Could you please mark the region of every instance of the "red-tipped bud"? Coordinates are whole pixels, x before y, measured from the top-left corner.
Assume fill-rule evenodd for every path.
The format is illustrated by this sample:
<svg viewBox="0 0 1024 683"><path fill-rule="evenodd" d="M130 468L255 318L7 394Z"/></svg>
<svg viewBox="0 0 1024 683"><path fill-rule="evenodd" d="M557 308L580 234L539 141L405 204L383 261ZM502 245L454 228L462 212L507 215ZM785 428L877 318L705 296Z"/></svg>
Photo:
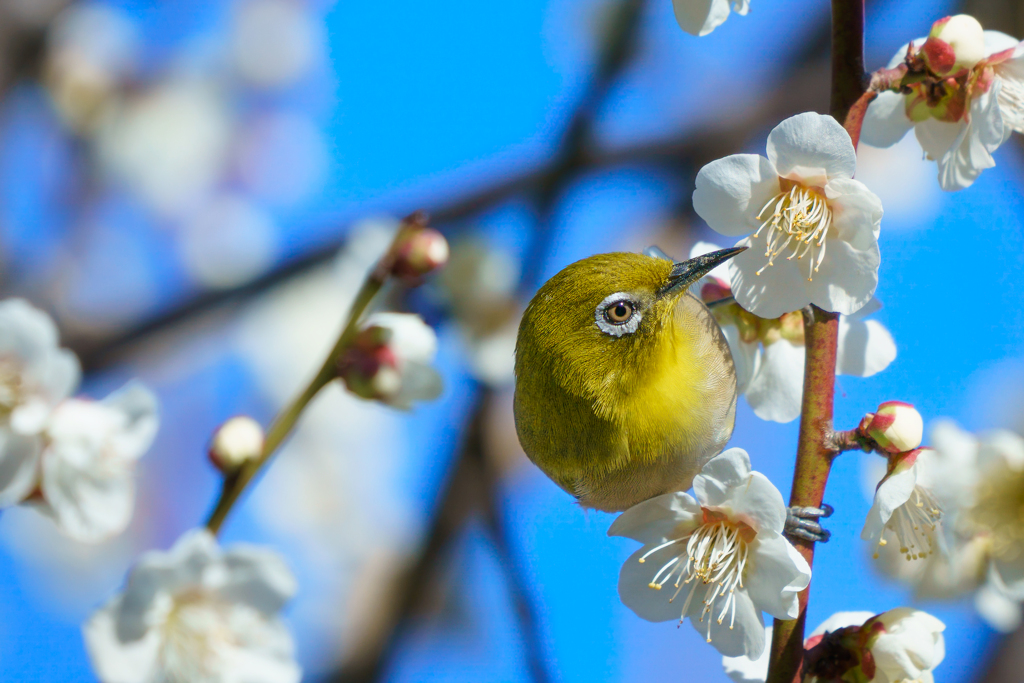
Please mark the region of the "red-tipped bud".
<svg viewBox="0 0 1024 683"><path fill-rule="evenodd" d="M910 404L897 401L888 401L881 404L875 414L868 413L862 420L859 429L862 434L871 439L884 451L891 454L907 452L918 448L921 444L923 436L923 420L919 412Z"/></svg>
<svg viewBox="0 0 1024 683"><path fill-rule="evenodd" d="M209 447L209 459L222 472L226 474L234 472L247 462L255 460L261 456L264 442L264 434L261 426L252 418L244 415L231 418L221 425L216 432Z"/></svg>
<svg viewBox="0 0 1024 683"><path fill-rule="evenodd" d="M974 67L986 56L983 28L975 18L968 15L961 14L943 18L934 23L927 39L921 50L928 66L935 74L943 75Z"/></svg>
<svg viewBox="0 0 1024 683"><path fill-rule="evenodd" d="M396 247L395 261L392 270L393 275L409 282L414 282L445 265L449 257L449 246L444 236L438 231L428 226L426 214L418 212L403 220L404 237Z"/></svg>
<svg viewBox="0 0 1024 683"><path fill-rule="evenodd" d="M433 400L441 391L440 377L430 364L436 352L437 340L433 330L416 315L395 313L378 313L370 318L338 361L338 374L351 392L365 399L376 400L401 408L410 408L413 401Z"/></svg>

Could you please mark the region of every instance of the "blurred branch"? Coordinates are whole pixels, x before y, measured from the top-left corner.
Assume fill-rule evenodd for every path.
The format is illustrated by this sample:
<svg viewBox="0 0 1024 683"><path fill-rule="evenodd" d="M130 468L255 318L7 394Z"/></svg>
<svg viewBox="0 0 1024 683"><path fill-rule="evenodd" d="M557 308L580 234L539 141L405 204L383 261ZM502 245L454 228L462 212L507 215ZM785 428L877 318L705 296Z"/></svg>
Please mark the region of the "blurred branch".
<svg viewBox="0 0 1024 683"><path fill-rule="evenodd" d="M1021 679L1024 668L1024 627L1019 627L1016 631L1003 637L995 648L987 667L978 678L979 683L1018 683Z"/></svg>
<svg viewBox="0 0 1024 683"><path fill-rule="evenodd" d="M694 168L739 149L749 134L795 113L824 108L828 103L815 99L827 77L827 64L820 58L795 63L792 68L783 70L786 75L766 96L739 116L712 128L611 149L596 149L585 145L571 154L561 154L540 168L527 171L477 192L440 203L428 208L433 223L440 226L472 216L512 196L534 192L542 203L547 196L554 196L551 188L562 187L573 177L595 169L631 164L647 164L685 169ZM120 361L142 343L169 329L223 306L230 306L249 299L293 277L334 259L345 240L341 237L305 254L285 261L259 278L238 287L195 294L177 306L116 334L102 338L89 338L67 332L61 336L65 344L79 355L87 372L101 369ZM393 214L404 215L417 206L393 207ZM573 137L582 142L585 136L580 132Z"/></svg>

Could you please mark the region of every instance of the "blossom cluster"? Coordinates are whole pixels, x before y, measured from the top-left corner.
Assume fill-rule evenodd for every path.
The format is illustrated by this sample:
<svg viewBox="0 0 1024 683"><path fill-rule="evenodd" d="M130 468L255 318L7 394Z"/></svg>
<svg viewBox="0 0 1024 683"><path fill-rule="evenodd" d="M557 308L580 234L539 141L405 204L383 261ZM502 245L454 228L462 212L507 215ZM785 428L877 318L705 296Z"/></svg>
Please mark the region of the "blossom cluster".
<svg viewBox="0 0 1024 683"><path fill-rule="evenodd" d="M931 447L895 456L878 487L869 522L865 525L864 536L877 544L874 555L883 571L912 585L920 598L953 598L973 594L978 611L998 630L1011 630L1021 622L1021 601L1024 597L1024 530L1020 524L1024 483L1024 437L1002 429L975 437L948 420L935 421L930 433Z"/></svg>
<svg viewBox="0 0 1024 683"><path fill-rule="evenodd" d="M0 301L0 509L20 504L30 506L49 517L72 539L83 542L97 542L123 532L130 522L135 503L134 464L150 447L158 427L157 398L139 382L132 382L100 401L72 396L79 384L80 370L76 355L59 347L57 327L47 315L20 298Z"/></svg>

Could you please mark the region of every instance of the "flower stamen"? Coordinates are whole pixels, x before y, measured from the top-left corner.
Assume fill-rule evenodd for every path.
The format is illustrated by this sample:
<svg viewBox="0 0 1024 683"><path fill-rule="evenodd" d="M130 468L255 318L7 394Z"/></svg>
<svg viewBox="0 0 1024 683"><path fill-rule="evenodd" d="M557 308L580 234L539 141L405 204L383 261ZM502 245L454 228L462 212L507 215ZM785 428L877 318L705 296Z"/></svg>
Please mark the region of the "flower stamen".
<svg viewBox="0 0 1024 683"><path fill-rule="evenodd" d="M908 501L895 510L885 527L894 533L900 545L900 552L908 560L924 559L934 552L935 532L942 515L941 507L931 492L917 485ZM879 540L879 546L886 545L886 540ZM878 557L877 550L874 556Z"/></svg>
<svg viewBox="0 0 1024 683"><path fill-rule="evenodd" d="M723 624L728 615L730 629L734 628L736 607L735 589L743 587L743 575L748 559L748 543L738 525L725 520L720 520L703 524L688 537L666 542L647 552L639 559L642 561L656 551L685 540L687 544L685 554L676 555L662 566L648 585L657 591L675 578L674 586L676 590L668 602L673 602L687 584L692 584L681 611L680 622L684 619L699 585L707 586L699 621L708 618L707 638L711 640L711 620ZM715 604L721 597L721 610L715 610Z"/></svg>
<svg viewBox="0 0 1024 683"><path fill-rule="evenodd" d="M758 276L767 268L773 265L775 257L791 248L791 253L785 258L801 260L808 255L808 281L813 280L813 274L818 271L826 253L826 237L832 222L832 211L825 198L819 191L797 184L787 191L781 192L766 203L756 217L763 222L752 237L756 239L767 226L765 257L769 258L767 264L756 272Z"/></svg>

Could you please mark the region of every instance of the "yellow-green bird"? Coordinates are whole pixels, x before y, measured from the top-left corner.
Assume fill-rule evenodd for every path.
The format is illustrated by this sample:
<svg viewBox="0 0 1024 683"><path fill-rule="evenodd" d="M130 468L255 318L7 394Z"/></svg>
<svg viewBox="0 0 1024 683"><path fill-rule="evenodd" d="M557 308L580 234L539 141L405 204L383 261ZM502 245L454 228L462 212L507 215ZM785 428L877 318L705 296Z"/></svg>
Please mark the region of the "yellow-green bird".
<svg viewBox="0 0 1024 683"><path fill-rule="evenodd" d="M634 253L602 253L571 264L544 284L526 308L518 333L515 362L516 383L514 409L517 432L524 451L536 465L584 506L607 511L623 510L658 494L687 489L704 464L723 449L733 432L737 391L734 363L726 340L709 309L688 291L690 285L719 264L744 250L732 247L679 263Z"/></svg>

